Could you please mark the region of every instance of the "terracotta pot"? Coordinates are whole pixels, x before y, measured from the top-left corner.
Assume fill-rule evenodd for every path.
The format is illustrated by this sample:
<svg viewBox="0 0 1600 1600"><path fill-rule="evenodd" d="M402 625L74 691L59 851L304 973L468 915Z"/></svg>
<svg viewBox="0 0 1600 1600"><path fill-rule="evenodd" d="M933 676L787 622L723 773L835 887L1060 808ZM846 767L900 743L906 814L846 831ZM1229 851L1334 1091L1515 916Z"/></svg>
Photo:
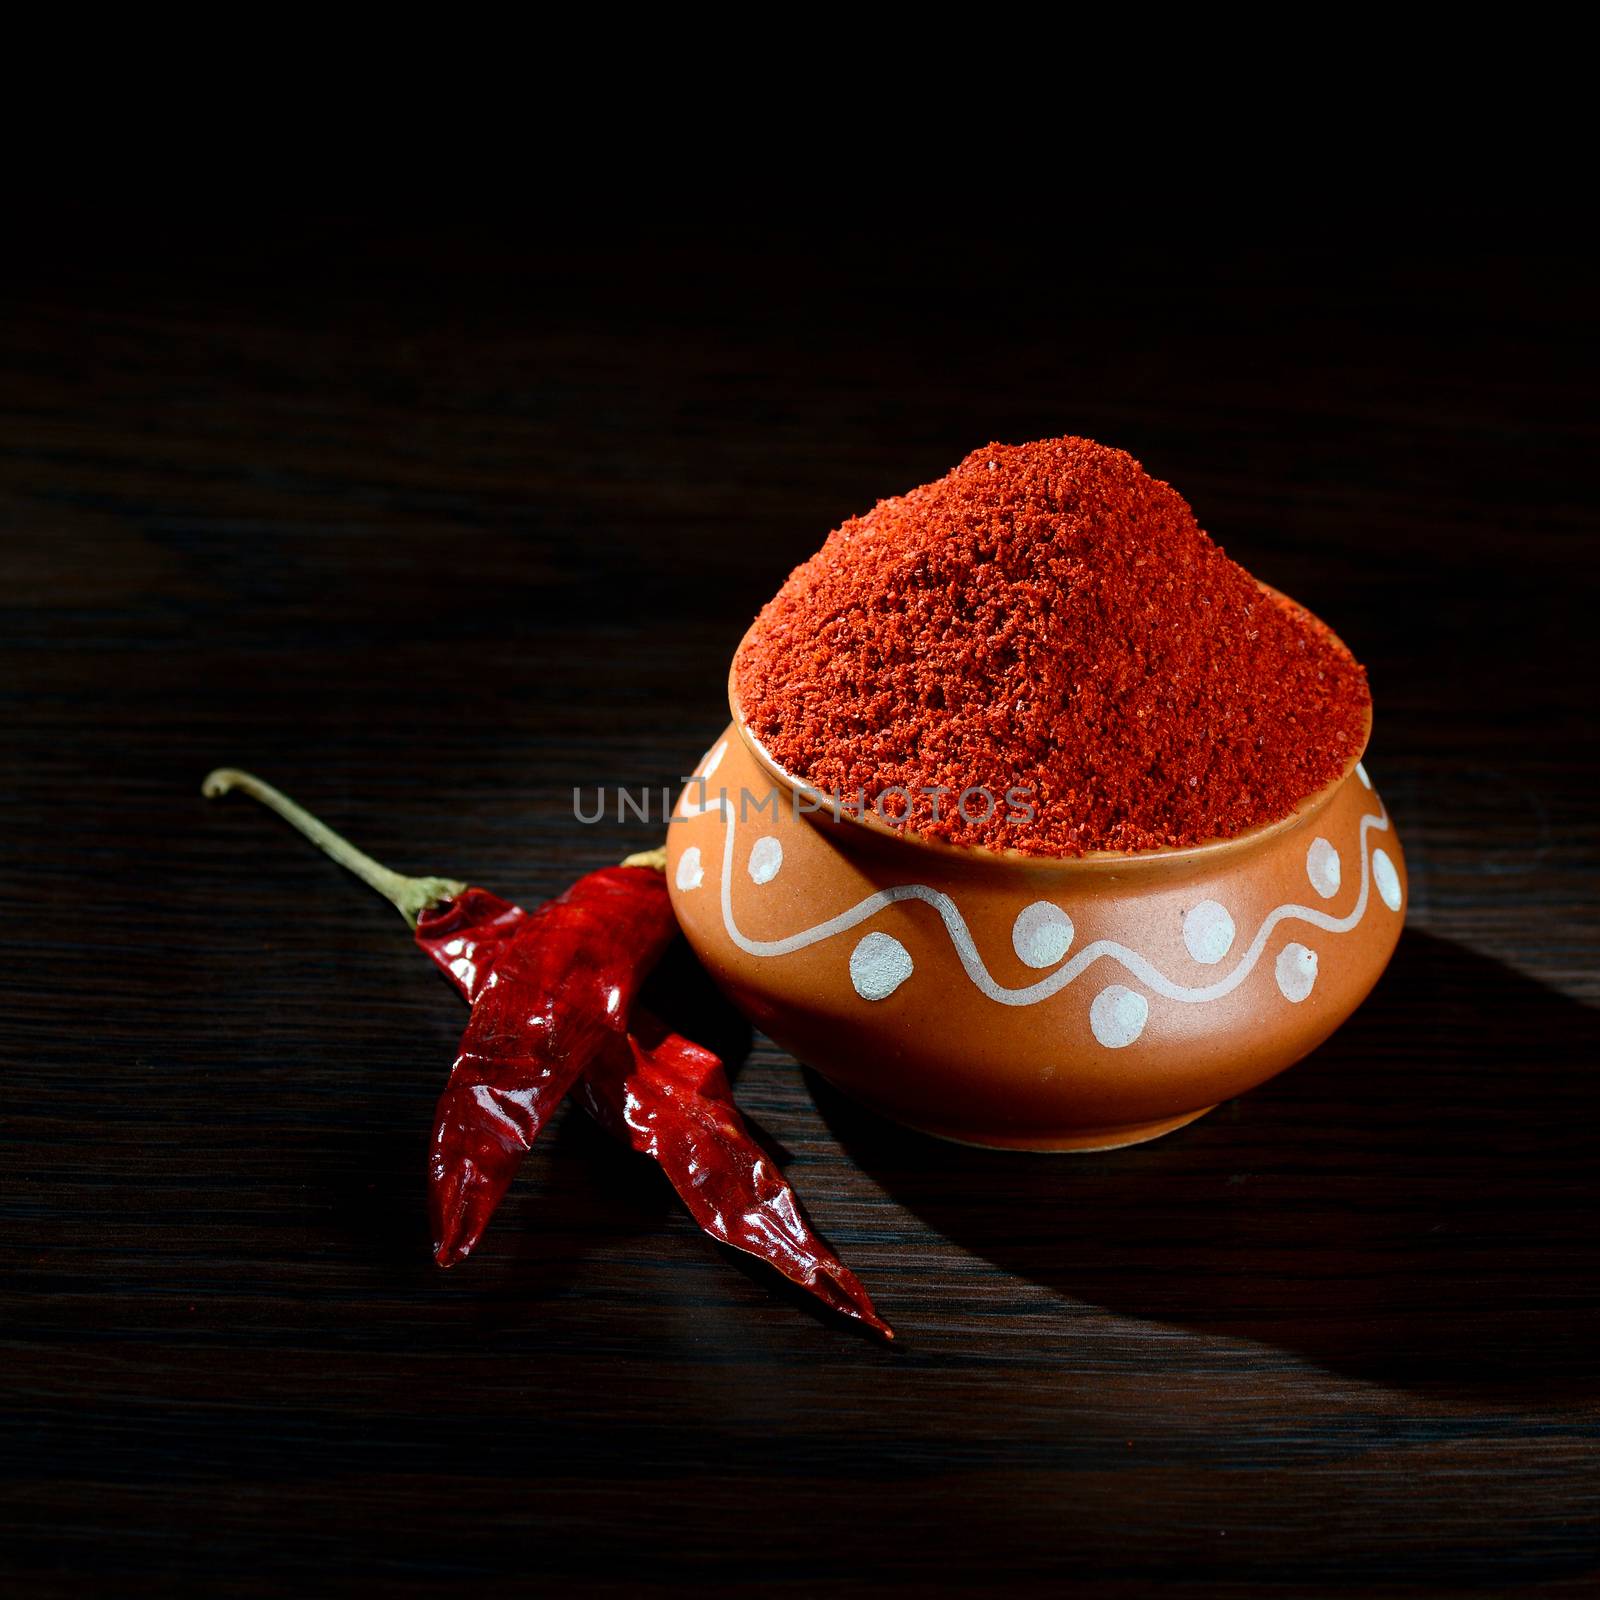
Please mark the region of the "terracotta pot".
<svg viewBox="0 0 1600 1600"><path fill-rule="evenodd" d="M668 876L678 920L698 956L736 1005L764 1032L843 1090L891 1118L938 1136L974 1144L1038 1150L1102 1150L1158 1137L1274 1075L1318 1046L1365 998L1390 958L1401 929L1408 880L1392 825L1360 762L1281 822L1201 847L1060 859L959 848L901 833L874 817L842 816L778 767L743 726L730 684L734 718L679 799L668 834Z"/></svg>

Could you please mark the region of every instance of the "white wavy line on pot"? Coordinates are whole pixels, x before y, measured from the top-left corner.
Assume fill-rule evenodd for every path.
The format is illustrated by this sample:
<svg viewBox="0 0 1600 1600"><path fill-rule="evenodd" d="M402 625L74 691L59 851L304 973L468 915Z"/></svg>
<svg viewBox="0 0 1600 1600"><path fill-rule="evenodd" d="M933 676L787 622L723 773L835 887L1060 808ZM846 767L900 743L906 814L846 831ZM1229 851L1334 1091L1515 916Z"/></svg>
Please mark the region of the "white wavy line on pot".
<svg viewBox="0 0 1600 1600"><path fill-rule="evenodd" d="M949 896L924 884L907 884L875 892L850 909L810 929L777 941L751 940L737 927L732 910L732 869L735 835L732 800L724 792L715 799L683 803L679 811L686 817L719 810L727 824L720 890L725 931L737 947L758 959L788 955L852 929L889 905L913 899L929 905L940 915L965 972L977 988L994 1002L1012 1006L1032 1005L1056 995L1102 957L1113 959L1153 992L1177 1002L1196 1004L1222 998L1243 982L1258 963L1274 928L1283 921L1301 921L1331 934L1351 931L1365 915L1371 888L1371 866L1367 843L1368 830L1386 831L1390 825L1386 809L1362 815L1357 838L1362 870L1360 891L1352 910L1343 918L1292 903L1279 906L1266 916L1243 956L1228 974L1207 986L1189 987L1173 982L1141 954L1112 940L1096 940L1047 977L1021 988L1006 988L990 975L956 903Z"/></svg>

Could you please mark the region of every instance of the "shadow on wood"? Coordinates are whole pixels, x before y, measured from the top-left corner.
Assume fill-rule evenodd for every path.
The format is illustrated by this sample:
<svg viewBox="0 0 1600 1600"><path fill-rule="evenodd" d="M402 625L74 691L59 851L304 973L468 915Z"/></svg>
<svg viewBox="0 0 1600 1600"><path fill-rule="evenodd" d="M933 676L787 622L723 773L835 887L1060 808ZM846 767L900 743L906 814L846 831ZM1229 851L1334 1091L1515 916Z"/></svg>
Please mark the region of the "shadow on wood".
<svg viewBox="0 0 1600 1600"><path fill-rule="evenodd" d="M976 1151L931 1140L882 1122L809 1073L819 1108L852 1157L930 1227L1009 1272L1125 1316L1169 1322L1295 1352L1337 1371L1417 1389L1498 1388L1557 1401L1593 1389L1600 1318L1600 1172L1593 1141L1600 1096L1600 1015L1462 946L1410 931L1372 998L1328 1044L1278 1079L1168 1138L1117 1153L1059 1157Z"/></svg>

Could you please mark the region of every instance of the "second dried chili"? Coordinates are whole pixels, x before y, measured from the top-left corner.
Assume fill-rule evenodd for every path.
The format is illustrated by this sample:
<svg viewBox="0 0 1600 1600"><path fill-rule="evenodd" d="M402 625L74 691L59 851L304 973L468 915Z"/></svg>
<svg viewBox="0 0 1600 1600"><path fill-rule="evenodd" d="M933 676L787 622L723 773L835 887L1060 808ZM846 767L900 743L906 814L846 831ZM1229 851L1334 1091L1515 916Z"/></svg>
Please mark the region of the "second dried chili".
<svg viewBox="0 0 1600 1600"><path fill-rule="evenodd" d="M795 1192L746 1125L735 1104L723 1064L714 1053L673 1032L649 1013L636 1012L626 1038L606 1041L578 1093L597 1121L660 1166L703 1231L717 1241L765 1262L826 1305L889 1339L895 1337L857 1278L812 1229Z"/></svg>

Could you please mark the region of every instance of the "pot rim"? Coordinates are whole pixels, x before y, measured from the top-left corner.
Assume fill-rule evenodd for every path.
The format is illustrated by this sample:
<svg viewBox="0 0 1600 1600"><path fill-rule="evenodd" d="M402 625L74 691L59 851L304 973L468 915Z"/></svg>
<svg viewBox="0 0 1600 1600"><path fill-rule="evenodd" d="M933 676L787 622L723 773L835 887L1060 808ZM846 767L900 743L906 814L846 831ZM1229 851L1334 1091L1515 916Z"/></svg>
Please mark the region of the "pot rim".
<svg viewBox="0 0 1600 1600"><path fill-rule="evenodd" d="M859 815L841 809L836 812L829 796L784 769L746 724L736 684L738 658L760 619L747 629L735 651L728 671L728 701L734 729L758 765L782 788L817 804L806 815L850 825L879 840L953 866L1007 865L1037 871L1072 873L1166 867L1189 863L1212 863L1231 854L1248 852L1297 828L1323 811L1351 778L1367 750L1374 714L1370 703L1358 747L1336 777L1300 801L1286 816L1234 835L1204 841L1194 846L1167 846L1135 851L1092 851L1075 857L954 844L897 827L872 812ZM1289 602L1326 627L1308 608L1258 579L1259 585L1266 593ZM1328 628L1336 643L1348 650L1338 635Z"/></svg>

